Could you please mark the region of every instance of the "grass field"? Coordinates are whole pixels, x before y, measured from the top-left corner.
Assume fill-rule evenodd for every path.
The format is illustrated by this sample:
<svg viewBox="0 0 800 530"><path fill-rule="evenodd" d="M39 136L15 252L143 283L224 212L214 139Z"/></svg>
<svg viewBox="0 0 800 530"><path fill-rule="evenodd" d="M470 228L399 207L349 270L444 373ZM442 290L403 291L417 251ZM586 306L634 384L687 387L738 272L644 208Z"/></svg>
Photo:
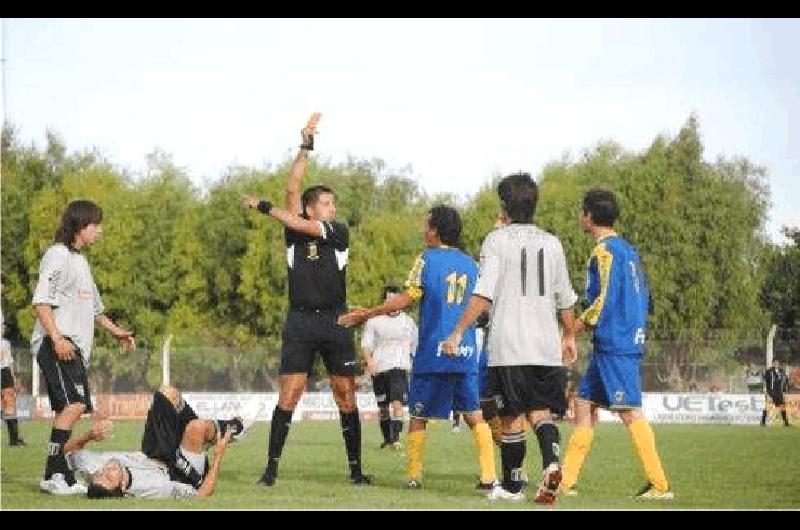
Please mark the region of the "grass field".
<svg viewBox="0 0 800 530"><path fill-rule="evenodd" d="M22 423L21 430L28 444L24 449L7 447L7 433L3 432L0 502L1 509L118 508L193 509L551 509L535 505L530 499L522 503L486 500L474 490L477 468L473 438L467 429L454 434L446 421L429 427L422 491L405 490L404 459L400 454L378 448L381 439L376 421L363 423L364 470L376 476L376 487L349 486L343 444L338 422L300 422L293 425L282 458L279 480L274 488L263 489L253 486L263 469L268 425L258 422L246 439L231 445L226 455L215 495L209 499L169 500L119 499L90 501L84 497L56 497L37 491L50 424L42 421ZM638 501L630 498L644 481L626 429L619 424L601 424L596 431L595 443L579 480L580 496L559 498L555 509L800 509L800 429L777 427L660 425L653 426L665 468L676 496L674 501ZM142 421L118 421L112 438L87 448L95 450L138 450L143 425ZM536 438L529 435L526 469L533 481L540 476L541 460ZM571 429L562 425L562 451ZM78 431L86 429L87 422L80 423Z"/></svg>

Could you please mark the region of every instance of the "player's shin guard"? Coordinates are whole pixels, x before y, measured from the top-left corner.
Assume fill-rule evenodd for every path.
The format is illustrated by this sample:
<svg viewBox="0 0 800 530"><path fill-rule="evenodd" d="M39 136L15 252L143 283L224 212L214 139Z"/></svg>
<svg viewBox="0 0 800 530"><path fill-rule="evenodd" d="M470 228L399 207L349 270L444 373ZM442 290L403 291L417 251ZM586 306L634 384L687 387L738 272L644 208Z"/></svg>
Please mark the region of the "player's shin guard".
<svg viewBox="0 0 800 530"><path fill-rule="evenodd" d="M569 489L575 485L584 461L591 448L594 436L592 427L576 427L569 440L567 450L563 460L562 474L562 480L561 484L563 489Z"/></svg>
<svg viewBox="0 0 800 530"><path fill-rule="evenodd" d="M555 424L547 419L539 422L535 425L534 430L538 440L542 456L542 468L545 469L552 463L559 463L560 444L560 434Z"/></svg>
<svg viewBox="0 0 800 530"><path fill-rule="evenodd" d="M474 426L473 431L473 435L476 443L481 479L482 484L488 484L494 482L496 478L494 455L494 449L491 431L487 423L481 422Z"/></svg>
<svg viewBox="0 0 800 530"><path fill-rule="evenodd" d="M523 472L522 467L526 452L525 436L523 432L516 432L512 433L504 433L502 438L501 447L501 459L503 470L502 488L511 493L516 493L520 492L523 486L522 476Z"/></svg>
<svg viewBox="0 0 800 530"><path fill-rule="evenodd" d="M655 440L653 432L647 421L643 419L638 419L629 424L629 430L633 439L636 450L643 467L648 480L659 492L666 492L669 488L655 444Z"/></svg>
<svg viewBox="0 0 800 530"><path fill-rule="evenodd" d="M423 459L426 437L426 432L423 430L410 432L408 436L407 453L408 457L407 468L407 474L409 479L420 480L422 476L423 468Z"/></svg>
<svg viewBox="0 0 800 530"><path fill-rule="evenodd" d="M288 434L292 419L293 411L288 411L283 409L276 405L273 414L270 427L270 434L268 444L268 459L266 473L274 477L277 473L279 460Z"/></svg>
<svg viewBox="0 0 800 530"><path fill-rule="evenodd" d="M359 477L362 475L361 462L361 430L360 419L358 409L353 410L355 411L347 412L340 411L340 420L351 477Z"/></svg>
<svg viewBox="0 0 800 530"><path fill-rule="evenodd" d="M60 429L53 427L51 431L50 442L48 445L48 455L44 475L44 479L50 479L54 473L62 473L68 485L74 484L75 480L72 472L69 468L63 450L64 445L68 441L71 434L71 430Z"/></svg>

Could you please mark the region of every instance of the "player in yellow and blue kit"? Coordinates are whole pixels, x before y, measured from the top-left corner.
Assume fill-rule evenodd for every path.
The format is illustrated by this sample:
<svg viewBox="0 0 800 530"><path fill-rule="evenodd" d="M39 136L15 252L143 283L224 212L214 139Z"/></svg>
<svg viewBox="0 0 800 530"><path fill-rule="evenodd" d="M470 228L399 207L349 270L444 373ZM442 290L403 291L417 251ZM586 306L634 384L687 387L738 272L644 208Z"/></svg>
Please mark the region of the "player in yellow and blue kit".
<svg viewBox="0 0 800 530"><path fill-rule="evenodd" d="M478 276L478 266L474 260L456 247L460 238L462 224L458 212L451 207L440 205L429 210L425 226L425 237L428 248L417 258L405 285L406 291L376 307L355 309L339 318L339 323L344 326L357 325L372 317L405 309L415 301L420 301L418 348L413 360L408 399L410 416L408 443L408 487L414 489L421 487L422 459L425 442L425 431L428 419L448 419L451 411L462 413L476 440L481 477L476 489L491 490L495 482L493 446L490 428L483 419L479 401L478 356L474 327L470 327L464 334L460 347L453 356L442 352L442 343L461 315L469 299Z"/></svg>
<svg viewBox="0 0 800 530"><path fill-rule="evenodd" d="M655 444L654 434L642 412L640 365L644 351L649 305L649 289L638 252L632 245L615 233L613 226L619 215L619 207L612 191L594 188L584 195L581 223L582 229L597 240L597 244L589 258L586 295L589 306L579 319L578 331L586 327L593 329L593 351L585 374L579 386L575 429L572 434L564 460L561 489L569 494L576 494L574 487L583 462L591 447L593 436L593 418L598 407L616 411L629 430L648 481L636 497L647 499L673 499L673 494L669 487Z"/></svg>

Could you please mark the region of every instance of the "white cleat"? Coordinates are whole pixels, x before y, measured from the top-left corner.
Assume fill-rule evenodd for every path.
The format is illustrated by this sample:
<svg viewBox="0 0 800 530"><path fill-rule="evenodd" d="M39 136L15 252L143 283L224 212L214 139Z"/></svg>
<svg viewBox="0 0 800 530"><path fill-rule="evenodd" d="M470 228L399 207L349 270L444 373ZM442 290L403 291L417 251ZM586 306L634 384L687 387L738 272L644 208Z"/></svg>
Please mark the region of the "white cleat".
<svg viewBox="0 0 800 530"><path fill-rule="evenodd" d="M77 481L71 486L68 485L63 474L59 473L54 473L51 478L47 480L43 479L40 482L40 491L56 495L77 495L86 494L88 489L85 485Z"/></svg>
<svg viewBox="0 0 800 530"><path fill-rule="evenodd" d="M500 485L495 485L491 491L487 495L487 499L492 500L501 500L515 501L517 502L522 501L526 498L522 491L515 493L510 492L506 490Z"/></svg>
<svg viewBox="0 0 800 530"><path fill-rule="evenodd" d="M257 416L261 409L261 403L256 400L251 400L243 407L239 415L242 421L243 428L241 432L232 437L236 440L241 440L245 438L248 432L253 426L256 421Z"/></svg>

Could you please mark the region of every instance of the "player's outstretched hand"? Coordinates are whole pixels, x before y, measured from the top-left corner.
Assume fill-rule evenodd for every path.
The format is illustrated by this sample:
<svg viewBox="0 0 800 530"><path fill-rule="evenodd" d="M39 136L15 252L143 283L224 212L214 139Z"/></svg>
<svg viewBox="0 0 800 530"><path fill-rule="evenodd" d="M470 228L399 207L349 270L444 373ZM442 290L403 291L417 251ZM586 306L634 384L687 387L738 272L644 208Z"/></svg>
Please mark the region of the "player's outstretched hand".
<svg viewBox="0 0 800 530"><path fill-rule="evenodd" d="M346 313L339 316L337 322L340 326L347 327L357 326L366 321L369 317L369 313L367 309L361 308L355 308Z"/></svg>

